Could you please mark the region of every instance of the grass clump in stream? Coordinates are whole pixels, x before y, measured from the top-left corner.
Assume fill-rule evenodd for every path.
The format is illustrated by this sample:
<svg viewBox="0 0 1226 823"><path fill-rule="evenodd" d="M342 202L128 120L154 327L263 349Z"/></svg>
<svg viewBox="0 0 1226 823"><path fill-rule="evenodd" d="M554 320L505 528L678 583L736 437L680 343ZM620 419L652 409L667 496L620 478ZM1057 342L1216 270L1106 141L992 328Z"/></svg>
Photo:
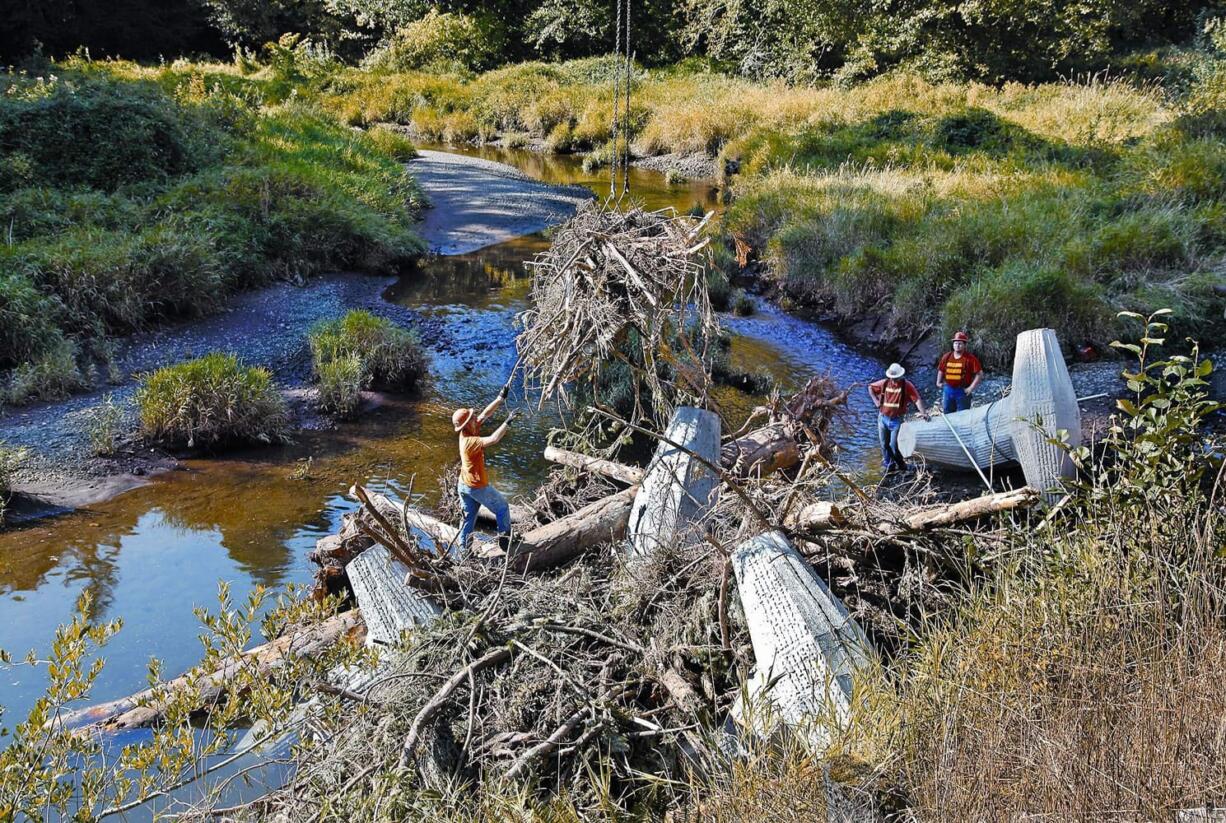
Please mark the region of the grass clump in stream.
<svg viewBox="0 0 1226 823"><path fill-rule="evenodd" d="M212 353L202 357L160 369L143 377L137 395L141 432L148 440L173 447L208 449L239 443L269 443L287 440L289 432L288 412L284 401L274 385L269 371L263 367L245 366L232 354Z"/></svg>
<svg viewBox="0 0 1226 823"><path fill-rule="evenodd" d="M359 407L361 390L371 388L403 391L415 388L428 374L429 360L416 333L399 327L391 321L364 310L353 310L340 318L319 324L311 331L310 340L315 375L319 383L319 404L324 410L340 417L351 416Z"/></svg>

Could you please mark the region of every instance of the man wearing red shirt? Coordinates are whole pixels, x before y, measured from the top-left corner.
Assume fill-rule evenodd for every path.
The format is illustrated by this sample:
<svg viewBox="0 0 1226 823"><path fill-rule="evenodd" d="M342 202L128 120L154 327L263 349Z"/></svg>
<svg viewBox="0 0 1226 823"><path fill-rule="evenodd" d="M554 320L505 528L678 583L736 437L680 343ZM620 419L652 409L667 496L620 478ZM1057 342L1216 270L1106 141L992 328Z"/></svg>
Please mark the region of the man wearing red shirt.
<svg viewBox="0 0 1226 823"><path fill-rule="evenodd" d="M914 402L924 419L928 418L927 410L915 386L904 378L905 370L899 363L893 363L887 369L885 378L868 385L869 395L879 412L878 423L878 432L882 455L883 470L888 474L894 471L905 471L907 467L898 449L898 433L909 405Z"/></svg>
<svg viewBox="0 0 1226 823"><path fill-rule="evenodd" d="M947 414L957 411L963 411L971 408L971 395L982 380L983 372L981 364L977 357L966 350L969 338L965 332L959 330L953 337L952 345L953 351L943 354L938 365L936 381L938 386L942 391L942 412Z"/></svg>

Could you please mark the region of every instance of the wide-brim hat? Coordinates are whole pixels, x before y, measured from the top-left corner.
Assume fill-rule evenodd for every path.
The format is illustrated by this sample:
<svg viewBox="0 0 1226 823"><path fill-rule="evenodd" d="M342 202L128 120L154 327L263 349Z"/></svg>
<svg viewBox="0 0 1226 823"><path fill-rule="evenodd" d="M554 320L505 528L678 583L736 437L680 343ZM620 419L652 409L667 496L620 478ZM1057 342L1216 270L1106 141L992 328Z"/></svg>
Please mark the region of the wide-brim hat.
<svg viewBox="0 0 1226 823"><path fill-rule="evenodd" d="M963 331L959 331L952 337L953 342L960 342L969 343L969 336Z"/></svg>
<svg viewBox="0 0 1226 823"><path fill-rule="evenodd" d="M897 363L893 363L886 369L886 377L892 379L897 379L903 377L906 372L903 366Z"/></svg>
<svg viewBox="0 0 1226 823"><path fill-rule="evenodd" d="M452 415L452 421L454 429L457 433L461 431L468 425L474 414L474 410L470 408L461 408L455 410Z"/></svg>

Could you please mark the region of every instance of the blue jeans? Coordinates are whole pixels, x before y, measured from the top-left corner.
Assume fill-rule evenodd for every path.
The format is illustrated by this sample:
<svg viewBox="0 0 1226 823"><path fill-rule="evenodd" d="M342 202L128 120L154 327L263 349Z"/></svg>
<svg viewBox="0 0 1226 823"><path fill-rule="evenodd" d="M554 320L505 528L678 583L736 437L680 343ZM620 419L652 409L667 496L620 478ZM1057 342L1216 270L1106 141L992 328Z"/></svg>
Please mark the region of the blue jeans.
<svg viewBox="0 0 1226 823"><path fill-rule="evenodd" d="M905 469L906 465L898 449L898 436L902 422L901 418L892 418L884 414L879 414L878 423L878 435L881 448L883 469L888 472L894 469Z"/></svg>
<svg viewBox="0 0 1226 823"><path fill-rule="evenodd" d="M471 535L474 530L480 508L483 505L495 514L498 533L510 535L512 526L509 505L504 496L492 485L474 489L460 482L457 486L464 512L464 519L459 534L459 550L463 552L467 551Z"/></svg>
<svg viewBox="0 0 1226 823"><path fill-rule="evenodd" d="M942 399L942 412L947 414L957 411L963 411L968 410L971 406L971 396L964 388L958 387L952 387L947 384L943 386Z"/></svg>

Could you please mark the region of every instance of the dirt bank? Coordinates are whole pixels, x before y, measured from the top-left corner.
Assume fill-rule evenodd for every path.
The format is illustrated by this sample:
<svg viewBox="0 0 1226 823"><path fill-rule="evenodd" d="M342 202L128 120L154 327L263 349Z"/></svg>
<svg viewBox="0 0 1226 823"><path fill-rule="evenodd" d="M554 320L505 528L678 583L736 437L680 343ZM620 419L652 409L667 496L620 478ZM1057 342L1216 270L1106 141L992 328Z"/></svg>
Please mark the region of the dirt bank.
<svg viewBox="0 0 1226 823"><path fill-rule="evenodd" d="M0 411L0 441L28 451L28 459L16 479L14 504L8 516L17 520L96 503L141 484L150 474L175 468L175 457L136 442L130 435L137 425L134 398L138 374L217 350L235 352L248 363L270 367L295 408L306 411L302 388L311 378L306 333L317 322L359 307L417 329L430 347L440 349L449 345L446 324L385 301L381 295L396 278L336 272L298 286L285 283L237 296L222 312L199 320L171 325L129 337L117 347L115 381L62 401ZM418 229L434 254L459 255L563 222L590 194L586 189L544 185L501 163L425 150L409 165L433 205ZM109 397L119 409L122 448L112 457L96 457L91 454L90 433L98 409ZM307 412L302 422L316 425Z"/></svg>

